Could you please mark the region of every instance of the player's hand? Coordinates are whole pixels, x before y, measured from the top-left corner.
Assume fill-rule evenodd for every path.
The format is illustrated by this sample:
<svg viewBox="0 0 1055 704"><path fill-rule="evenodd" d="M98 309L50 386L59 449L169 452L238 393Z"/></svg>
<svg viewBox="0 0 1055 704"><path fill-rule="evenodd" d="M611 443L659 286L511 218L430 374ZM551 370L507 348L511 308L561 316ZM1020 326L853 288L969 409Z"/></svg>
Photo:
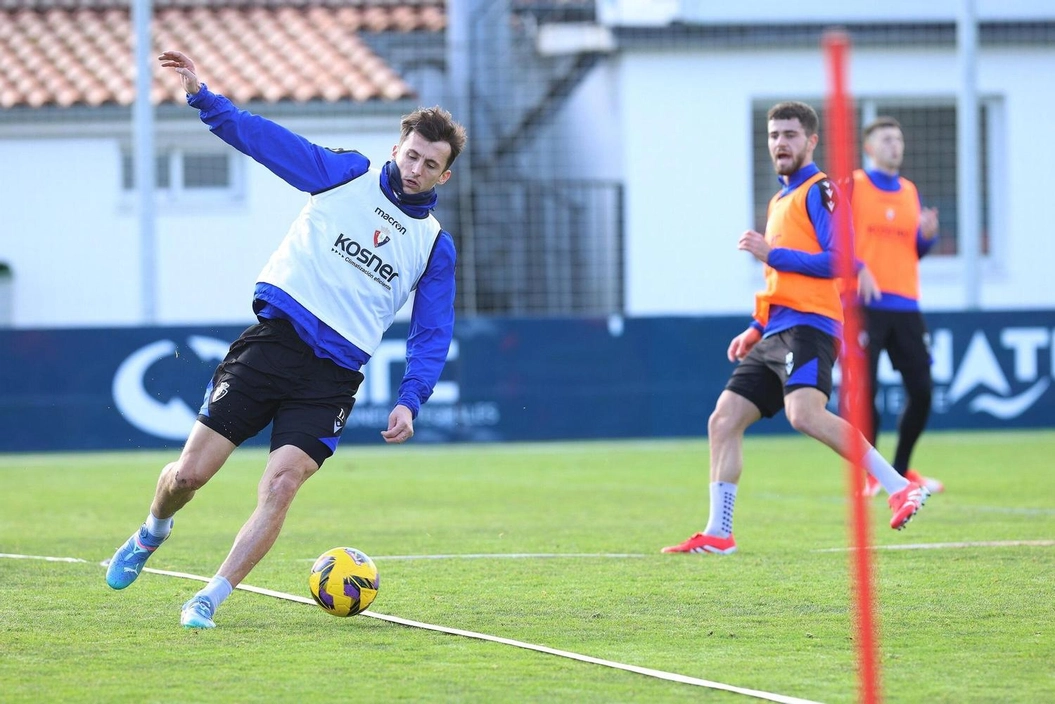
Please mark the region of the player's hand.
<svg viewBox="0 0 1055 704"><path fill-rule="evenodd" d="M857 285L858 295L862 302L866 304L880 300L882 295L877 282L870 270L865 266L860 271L857 276Z"/></svg>
<svg viewBox="0 0 1055 704"><path fill-rule="evenodd" d="M742 251L748 251L757 259L763 263L767 263L771 247L766 241L764 235L752 230L748 230L743 233L740 238L738 244L738 249Z"/></svg>
<svg viewBox="0 0 1055 704"><path fill-rule="evenodd" d="M727 356L730 362L741 361L748 355L751 350L762 338L762 333L754 327L750 327L732 340L727 351Z"/></svg>
<svg viewBox="0 0 1055 704"><path fill-rule="evenodd" d="M413 415L408 407L401 405L396 405L389 416L388 423L388 429L380 433L387 443L394 444L400 444L405 442L414 436L413 421Z"/></svg>
<svg viewBox="0 0 1055 704"><path fill-rule="evenodd" d="M165 51L158 58L164 68L173 68L180 74L185 92L189 94L197 94L201 87L201 83L196 74L195 66L192 60L181 52L175 51Z"/></svg>
<svg viewBox="0 0 1055 704"><path fill-rule="evenodd" d="M934 239L938 235L939 229L938 208L922 208L920 215L920 227L921 233L926 240Z"/></svg>

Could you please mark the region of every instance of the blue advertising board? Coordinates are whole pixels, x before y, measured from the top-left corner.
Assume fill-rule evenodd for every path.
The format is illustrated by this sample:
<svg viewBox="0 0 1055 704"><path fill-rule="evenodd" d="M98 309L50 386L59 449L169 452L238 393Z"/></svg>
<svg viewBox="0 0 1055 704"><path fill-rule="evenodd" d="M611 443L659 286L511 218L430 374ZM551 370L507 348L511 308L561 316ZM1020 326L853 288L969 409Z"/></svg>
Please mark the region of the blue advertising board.
<svg viewBox="0 0 1055 704"><path fill-rule="evenodd" d="M725 358L728 341L745 327L744 317L707 318L469 319L459 321L443 377L416 422L416 442L459 442L703 436L711 410L733 367ZM180 447L193 423L211 374L242 327L195 326L100 329L0 330L0 452ZM975 313L938 313L926 315L933 342L934 407L929 426L932 430L1055 426L1055 310ZM406 325L395 325L364 370L366 378L344 433L343 443L379 443L403 373ZM892 430L904 400L898 375L883 360L876 396L883 410L883 429ZM792 432L782 415L755 425L753 432ZM267 444L267 431L246 444Z"/></svg>

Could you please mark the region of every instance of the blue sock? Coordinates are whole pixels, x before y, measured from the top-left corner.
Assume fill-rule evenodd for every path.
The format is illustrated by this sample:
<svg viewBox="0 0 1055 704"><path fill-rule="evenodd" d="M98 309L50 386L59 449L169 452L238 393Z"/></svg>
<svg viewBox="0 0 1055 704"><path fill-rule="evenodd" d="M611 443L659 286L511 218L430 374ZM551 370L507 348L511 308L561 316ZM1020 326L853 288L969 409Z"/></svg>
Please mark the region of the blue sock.
<svg viewBox="0 0 1055 704"><path fill-rule="evenodd" d="M732 533L733 512L737 493L738 485L727 482L711 482L710 487L710 510L709 519L703 534L724 538L728 538Z"/></svg>

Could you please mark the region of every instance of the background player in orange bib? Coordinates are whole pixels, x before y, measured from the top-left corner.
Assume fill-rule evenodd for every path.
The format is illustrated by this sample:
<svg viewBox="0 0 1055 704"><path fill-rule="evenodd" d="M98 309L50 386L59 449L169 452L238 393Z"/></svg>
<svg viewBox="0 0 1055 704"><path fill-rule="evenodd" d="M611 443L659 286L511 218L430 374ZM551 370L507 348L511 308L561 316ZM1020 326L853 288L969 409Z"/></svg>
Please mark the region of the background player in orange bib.
<svg viewBox="0 0 1055 704"><path fill-rule="evenodd" d="M927 487L933 494L944 490L943 484L936 479L924 477L910 468L911 455L929 417L932 397L931 363L928 332L920 310L919 261L936 243L939 227L937 208L922 208L916 185L898 174L904 158L904 138L900 124L893 117L879 117L865 126L863 147L872 164L871 169L854 171L851 193L857 258L865 265L877 288L862 285L859 290L870 369L871 389L876 390L878 365L881 352L886 350L893 366L901 374L907 400L898 421L898 441L892 465L900 474ZM879 431L881 416L878 406L873 402L873 420L868 439L874 446ZM881 486L868 475L865 490L868 495L877 494Z"/></svg>

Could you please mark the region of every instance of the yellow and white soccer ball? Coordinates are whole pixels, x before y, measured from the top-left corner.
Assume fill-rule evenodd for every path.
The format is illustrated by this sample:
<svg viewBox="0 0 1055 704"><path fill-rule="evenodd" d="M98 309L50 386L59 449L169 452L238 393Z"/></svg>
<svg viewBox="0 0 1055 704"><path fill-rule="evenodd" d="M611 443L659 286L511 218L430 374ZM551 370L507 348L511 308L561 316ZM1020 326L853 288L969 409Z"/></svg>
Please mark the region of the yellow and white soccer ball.
<svg viewBox="0 0 1055 704"><path fill-rule="evenodd" d="M353 616L367 609L376 598L379 588L379 572L370 557L355 548L339 547L327 551L320 555L312 567L309 577L309 588L316 603L329 614L342 617Z"/></svg>

